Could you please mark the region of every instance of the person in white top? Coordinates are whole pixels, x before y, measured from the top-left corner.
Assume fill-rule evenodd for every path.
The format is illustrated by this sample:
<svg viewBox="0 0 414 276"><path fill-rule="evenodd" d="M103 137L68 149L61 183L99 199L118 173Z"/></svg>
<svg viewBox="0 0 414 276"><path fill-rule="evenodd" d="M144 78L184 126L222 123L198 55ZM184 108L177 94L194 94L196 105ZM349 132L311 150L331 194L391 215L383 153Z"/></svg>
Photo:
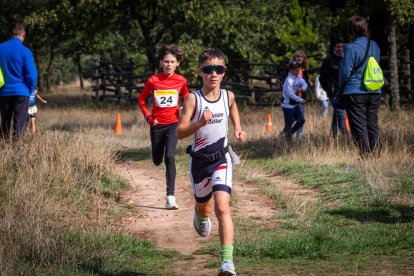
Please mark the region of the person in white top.
<svg viewBox="0 0 414 276"><path fill-rule="evenodd" d="M193 135L193 145L186 150L191 155L190 164L192 187L195 199L195 213L193 219L193 225L196 231L200 236L205 237L209 235L211 228L211 222L209 218L214 209L219 225L219 234L221 245L221 262L218 275L236 275L233 259L233 247L234 231L230 208L230 199L232 184L232 153L227 144L228 120L230 119L234 127L234 134L237 140L244 142L247 138L247 133L241 129L239 114L234 93L220 88L225 72L225 57L221 50L215 49L205 49L199 57L199 69L198 74L203 78L203 87L199 90L189 94L185 100L183 111L180 117L177 129L177 138L181 139Z"/></svg>
<svg viewBox="0 0 414 276"><path fill-rule="evenodd" d="M326 92L322 87L320 83L319 78L320 76L318 75L315 80L314 83L316 97L320 102L321 104L320 113L322 117L326 118L328 114L329 100L329 99Z"/></svg>

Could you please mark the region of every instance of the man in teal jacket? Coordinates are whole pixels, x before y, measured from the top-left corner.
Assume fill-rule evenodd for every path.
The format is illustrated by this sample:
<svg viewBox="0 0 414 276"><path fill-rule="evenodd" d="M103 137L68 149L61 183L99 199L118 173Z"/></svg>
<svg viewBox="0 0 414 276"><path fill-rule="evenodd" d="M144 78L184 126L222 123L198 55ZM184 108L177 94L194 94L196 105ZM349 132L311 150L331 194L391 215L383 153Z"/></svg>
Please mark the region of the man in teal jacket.
<svg viewBox="0 0 414 276"><path fill-rule="evenodd" d="M35 90L37 79L37 71L32 52L22 44L26 35L25 26L20 23L13 23L10 29L11 38L5 42L0 44L0 66L3 73L5 84L0 89L0 109L1 121L0 138L5 139L9 138L12 122L13 124L13 137L16 141L24 134L26 130L28 111L28 101L30 94Z"/></svg>

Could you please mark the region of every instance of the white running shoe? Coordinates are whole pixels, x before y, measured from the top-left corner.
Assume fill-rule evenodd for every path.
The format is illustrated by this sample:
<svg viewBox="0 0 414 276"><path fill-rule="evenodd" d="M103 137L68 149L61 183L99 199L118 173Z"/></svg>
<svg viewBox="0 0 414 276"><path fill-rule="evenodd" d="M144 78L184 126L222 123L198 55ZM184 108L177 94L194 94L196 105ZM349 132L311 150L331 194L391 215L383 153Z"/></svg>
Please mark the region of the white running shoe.
<svg viewBox="0 0 414 276"><path fill-rule="evenodd" d="M218 276L231 275L236 275L235 268L234 264L232 260L226 260L222 262L221 263L220 268L218 272Z"/></svg>
<svg viewBox="0 0 414 276"><path fill-rule="evenodd" d="M179 209L179 206L177 205L175 197L171 195L169 195L168 197L167 195L165 206L166 209Z"/></svg>
<svg viewBox="0 0 414 276"><path fill-rule="evenodd" d="M203 221L199 218L196 212L194 214L193 220L193 224L194 228L199 235L203 237L207 237L209 234L211 230L211 223L210 218L207 218L207 220Z"/></svg>

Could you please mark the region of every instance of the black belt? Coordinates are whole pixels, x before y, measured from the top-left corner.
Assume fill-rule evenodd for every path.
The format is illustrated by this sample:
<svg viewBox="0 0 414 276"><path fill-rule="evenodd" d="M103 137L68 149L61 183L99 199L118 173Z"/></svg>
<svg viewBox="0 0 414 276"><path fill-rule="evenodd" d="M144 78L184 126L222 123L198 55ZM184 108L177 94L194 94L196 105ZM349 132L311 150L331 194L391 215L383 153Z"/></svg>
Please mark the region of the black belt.
<svg viewBox="0 0 414 276"><path fill-rule="evenodd" d="M204 161L212 162L220 159L223 158L228 151L228 146L227 146L224 148L223 149L211 154L205 154L197 152L192 151L191 148L193 146L188 146L186 149L186 153L190 155L192 157L198 157L202 159Z"/></svg>

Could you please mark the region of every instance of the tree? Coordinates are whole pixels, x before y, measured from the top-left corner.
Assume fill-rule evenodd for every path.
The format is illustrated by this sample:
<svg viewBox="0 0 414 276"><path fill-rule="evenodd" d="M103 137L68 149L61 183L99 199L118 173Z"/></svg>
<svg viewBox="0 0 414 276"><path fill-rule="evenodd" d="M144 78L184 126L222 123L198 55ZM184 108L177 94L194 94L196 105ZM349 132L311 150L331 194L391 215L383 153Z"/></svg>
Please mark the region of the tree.
<svg viewBox="0 0 414 276"><path fill-rule="evenodd" d="M113 42L118 40L113 34L113 22L117 15L114 11L116 11L118 1L100 0L89 0L79 1L61 0L59 1L49 1L42 9L34 10L25 17L25 22L30 26L33 31L33 41L32 46L34 51L38 58L40 72L39 85L41 89L50 90L52 82L54 61L57 55L62 55L75 61L78 69L79 80L83 89L81 59L81 54L93 54L98 52L116 48Z"/></svg>
<svg viewBox="0 0 414 276"><path fill-rule="evenodd" d="M397 27L405 25L414 22L414 3L410 0L384 0L387 5L387 9L390 15L389 20L389 35L388 35L390 58L389 56L390 78L391 95L390 100L390 108L393 110L400 110L400 97L398 72L397 41Z"/></svg>

